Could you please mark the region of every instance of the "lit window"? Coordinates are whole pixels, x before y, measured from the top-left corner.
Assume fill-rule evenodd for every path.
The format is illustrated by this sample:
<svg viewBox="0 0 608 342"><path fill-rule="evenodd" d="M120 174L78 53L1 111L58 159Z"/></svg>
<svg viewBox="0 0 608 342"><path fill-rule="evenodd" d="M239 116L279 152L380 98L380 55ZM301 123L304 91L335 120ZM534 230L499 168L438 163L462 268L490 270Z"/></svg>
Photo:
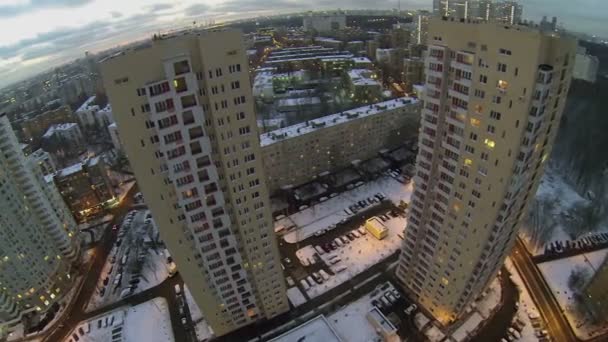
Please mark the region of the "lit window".
<svg viewBox="0 0 608 342"><path fill-rule="evenodd" d="M484 142L487 147L491 149L493 149L495 147L495 143L494 141L489 139L485 139Z"/></svg>
<svg viewBox="0 0 608 342"><path fill-rule="evenodd" d="M475 127L479 127L481 123L482 122L478 119L474 118L470 118L470 124Z"/></svg>
<svg viewBox="0 0 608 342"><path fill-rule="evenodd" d="M468 158L464 160L464 165L468 167L469 166L471 166L473 162L472 161L472 160Z"/></svg>
<svg viewBox="0 0 608 342"><path fill-rule="evenodd" d="M500 90L507 90L508 86L508 82L503 80L499 80L497 86Z"/></svg>

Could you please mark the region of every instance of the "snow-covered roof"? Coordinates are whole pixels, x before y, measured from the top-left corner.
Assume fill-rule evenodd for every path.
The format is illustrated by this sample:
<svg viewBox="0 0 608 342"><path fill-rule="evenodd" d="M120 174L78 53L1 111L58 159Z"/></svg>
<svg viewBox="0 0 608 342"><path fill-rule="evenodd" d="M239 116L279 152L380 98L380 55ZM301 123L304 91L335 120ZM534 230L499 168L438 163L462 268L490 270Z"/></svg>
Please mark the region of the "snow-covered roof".
<svg viewBox="0 0 608 342"><path fill-rule="evenodd" d="M369 58L365 57L354 57L352 58L355 64L370 64L371 62L371 60Z"/></svg>
<svg viewBox="0 0 608 342"><path fill-rule="evenodd" d="M340 113L333 114L323 117L272 131L261 135L260 140L261 146L266 146L272 144L285 138L291 138L313 132L320 128L324 128L344 123L353 120L384 112L384 111L407 106L417 103L418 99L407 97L403 97L353 109Z"/></svg>
<svg viewBox="0 0 608 342"><path fill-rule="evenodd" d="M320 315L312 319L277 337L268 342L291 342L295 341L318 342L339 342L343 341L339 336L335 330L327 320L324 315Z"/></svg>
<svg viewBox="0 0 608 342"><path fill-rule="evenodd" d="M108 129L115 129L117 128L117 124L115 122L113 123L109 125L108 124Z"/></svg>
<svg viewBox="0 0 608 342"><path fill-rule="evenodd" d="M353 69L347 72L351 81L355 86L372 86L376 85L381 87L380 81L379 83L377 79L376 80L377 76L373 72L367 69Z"/></svg>
<svg viewBox="0 0 608 342"><path fill-rule="evenodd" d="M341 41L333 38L325 37L316 37L315 40L317 42L331 43L335 43L339 44L343 42Z"/></svg>
<svg viewBox="0 0 608 342"><path fill-rule="evenodd" d="M44 138L48 138L50 137L57 132L69 130L73 128L78 125L75 123L64 123L60 124L57 124L50 126L43 136Z"/></svg>
<svg viewBox="0 0 608 342"><path fill-rule="evenodd" d="M79 162L77 163L72 165L65 168L61 170L57 173L58 177L65 177L78 172L82 171L83 165L83 164Z"/></svg>
<svg viewBox="0 0 608 342"><path fill-rule="evenodd" d="M54 175L52 174L48 174L43 176L46 183L52 183L54 178Z"/></svg>
<svg viewBox="0 0 608 342"><path fill-rule="evenodd" d="M98 113L100 114L103 113L107 112L112 113L112 109L111 104L108 103L104 108L100 109Z"/></svg>
<svg viewBox="0 0 608 342"><path fill-rule="evenodd" d="M316 105L321 103L320 98L318 97L301 97L299 98L290 98L280 99L277 103L278 107L286 107L299 106Z"/></svg>
<svg viewBox="0 0 608 342"><path fill-rule="evenodd" d="M75 111L77 112L86 111L91 109L95 107L97 107L98 110L99 108L99 106L93 105L91 104L95 101L96 97L97 96L91 96Z"/></svg>

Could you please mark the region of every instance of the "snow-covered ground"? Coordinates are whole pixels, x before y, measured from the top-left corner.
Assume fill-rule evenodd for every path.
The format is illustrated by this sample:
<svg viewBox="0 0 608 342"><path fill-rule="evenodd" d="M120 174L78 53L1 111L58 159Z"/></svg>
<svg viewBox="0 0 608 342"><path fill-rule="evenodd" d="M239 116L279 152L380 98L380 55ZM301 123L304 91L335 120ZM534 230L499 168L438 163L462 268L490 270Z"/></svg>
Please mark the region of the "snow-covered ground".
<svg viewBox="0 0 608 342"><path fill-rule="evenodd" d="M152 342L172 342L174 339L167 302L164 298L156 298L133 307L123 307L92 319L79 323L77 327L64 342L73 342L77 341L84 342L116 341L129 342L137 342L141 341Z"/></svg>
<svg viewBox="0 0 608 342"><path fill-rule="evenodd" d="M294 307L297 307L303 304L307 301L306 299L298 287L292 287L287 290L287 295L289 300Z"/></svg>
<svg viewBox="0 0 608 342"><path fill-rule="evenodd" d="M389 231L387 236L383 240L378 240L369 233L358 238L332 252L323 254L320 257L330 268L336 275L330 275L330 279L321 284L317 284L310 288L307 293L310 298L314 298L343 283L349 280L388 257L398 250L401 245L402 239L397 235L403 233L406 226L406 218L399 216L384 223ZM305 258L310 258L314 250L311 246L307 246L302 249L297 251L296 254L301 261L300 257ZM336 255L342 260L331 266L329 260L331 255ZM336 274L336 269L343 266L347 268L341 272Z"/></svg>
<svg viewBox="0 0 608 342"><path fill-rule="evenodd" d="M501 287L498 278L495 278L492 282L486 291L482 294L482 298L475 302L476 309L485 320L490 317L494 309L500 304L501 298Z"/></svg>
<svg viewBox="0 0 608 342"><path fill-rule="evenodd" d="M328 317L328 321L333 325L343 341L353 342L358 341L366 342L371 341L383 340L369 321L366 316L369 311L373 309L372 300L377 299L383 295L384 291L374 291L364 296L342 308ZM392 284L387 290L393 289Z"/></svg>
<svg viewBox="0 0 608 342"><path fill-rule="evenodd" d="M543 254L545 245L555 241L563 241L571 239L569 232L570 225L574 224L571 219L576 214L573 208L582 205L589 204L589 201L579 195L558 173L555 169L549 167L543 176L535 197L536 201L530 206L537 218L531 220L523 225L520 235L524 240L529 251L534 255ZM599 231L606 231L607 228Z"/></svg>
<svg viewBox="0 0 608 342"><path fill-rule="evenodd" d="M537 266L540 270L564 312L566 317L577 336L582 339L587 339L601 333L606 331L589 324L589 320L581 313L576 308L576 303L573 292L568 285L570 276L575 270L585 274L589 278L598 270L608 254L608 249L601 250L570 257L542 263Z"/></svg>
<svg viewBox="0 0 608 342"><path fill-rule="evenodd" d="M213 332L207 322L204 318L200 309L195 302L193 297L188 287L189 286L184 285L184 289L185 297L191 317L191 319L194 324L195 328L195 332L199 341L205 341L210 340L213 336Z"/></svg>
<svg viewBox="0 0 608 342"><path fill-rule="evenodd" d="M511 259L507 258L505 262L505 266L511 275L510 278L518 289L519 295L518 307L516 317L525 324L521 332L522 338L521 340L527 342L536 342L538 339L535 334L535 330L532 325L531 318L536 317L540 320L540 314L527 289L517 269L515 268Z"/></svg>
<svg viewBox="0 0 608 342"><path fill-rule="evenodd" d="M331 225L336 224L348 217L344 209L358 201L371 197L378 193L384 193L391 201L397 205L402 201L409 203L412 191L412 184L404 185L391 177L385 176L364 184L358 187L340 194L323 202L279 220L275 222L275 228L282 226L286 228L296 226L296 229L284 235L284 240L289 243L295 243L303 240L311 236L317 231L324 229Z"/></svg>
<svg viewBox="0 0 608 342"><path fill-rule="evenodd" d="M455 330L451 336L454 340L459 342L467 339L469 335L474 334L474 332L478 330L483 321L489 319L501 303L502 290L499 279L495 278L491 283L487 290L482 293L482 295L472 306L475 310L466 320L462 325ZM431 341L439 341L444 337L431 329L424 333L428 336ZM438 330L435 326L434 328Z"/></svg>
<svg viewBox="0 0 608 342"><path fill-rule="evenodd" d="M123 222L120 229L125 232L119 247L115 244L106 261L98 279L97 290L90 300L86 308L87 313L153 287L164 281L169 275L165 249L159 246L154 246L150 241L154 240L157 235L156 228L153 222L146 225L145 220L148 210L138 210L130 224ZM130 282L135 279L140 280L129 294L122 293L131 286ZM134 275L134 269L141 265L140 276ZM126 262L123 266L122 260L125 255L128 255ZM117 277L122 278L116 286ZM108 279L105 286L104 280Z"/></svg>

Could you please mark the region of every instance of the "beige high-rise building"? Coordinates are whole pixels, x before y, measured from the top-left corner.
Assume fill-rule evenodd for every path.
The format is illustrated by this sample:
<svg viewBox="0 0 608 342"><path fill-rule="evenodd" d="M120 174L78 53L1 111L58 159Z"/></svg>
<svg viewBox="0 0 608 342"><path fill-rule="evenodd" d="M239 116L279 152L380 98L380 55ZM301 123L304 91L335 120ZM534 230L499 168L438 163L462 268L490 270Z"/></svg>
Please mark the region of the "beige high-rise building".
<svg viewBox="0 0 608 342"><path fill-rule="evenodd" d="M534 196L557 133L569 86L576 48L576 40L553 32L545 33L533 28L491 23L465 23L437 18L430 22L429 49L426 64L427 79L422 113L414 191L410 208L406 234L396 274L406 289L426 311L445 324L459 317L495 276L512 248L529 202Z"/></svg>
<svg viewBox="0 0 608 342"><path fill-rule="evenodd" d="M217 335L222 335L260 319L273 317L289 309L276 240L274 236L268 191L266 185L249 77L248 64L240 31L202 31L186 32L154 39L148 44L110 57L100 64L108 96L114 111L123 114L116 117L121 140L145 199L186 284L190 287L194 298Z"/></svg>

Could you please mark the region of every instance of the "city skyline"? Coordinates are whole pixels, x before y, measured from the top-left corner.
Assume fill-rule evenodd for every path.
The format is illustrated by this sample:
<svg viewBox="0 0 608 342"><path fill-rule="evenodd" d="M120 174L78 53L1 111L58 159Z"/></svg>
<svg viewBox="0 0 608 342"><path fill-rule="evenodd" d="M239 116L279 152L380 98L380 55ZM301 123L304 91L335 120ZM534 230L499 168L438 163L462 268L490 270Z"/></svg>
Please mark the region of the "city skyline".
<svg viewBox="0 0 608 342"><path fill-rule="evenodd" d="M0 5L0 28L9 33L0 38L0 88L32 76L73 59L83 57L85 51L99 51L144 38L159 30L165 31L188 25L195 21L204 22L212 19L219 22L265 15L322 9L364 9L370 6L364 1L329 2L322 0L307 2L284 0L272 0L260 2L235 0L231 1L211 0L204 3L186 0L176 4L167 2L146 0L129 2L89 0L37 1L10 0ZM538 21L544 16L554 16L570 30L601 36L608 36L608 31L603 24L608 14L608 3L595 0L586 0L587 5L561 0L559 6L553 2L551 7L539 0L521 0L524 10L524 18ZM401 9L431 9L433 0L405 0L401 2ZM388 1L382 9L392 9L398 6L398 1Z"/></svg>

